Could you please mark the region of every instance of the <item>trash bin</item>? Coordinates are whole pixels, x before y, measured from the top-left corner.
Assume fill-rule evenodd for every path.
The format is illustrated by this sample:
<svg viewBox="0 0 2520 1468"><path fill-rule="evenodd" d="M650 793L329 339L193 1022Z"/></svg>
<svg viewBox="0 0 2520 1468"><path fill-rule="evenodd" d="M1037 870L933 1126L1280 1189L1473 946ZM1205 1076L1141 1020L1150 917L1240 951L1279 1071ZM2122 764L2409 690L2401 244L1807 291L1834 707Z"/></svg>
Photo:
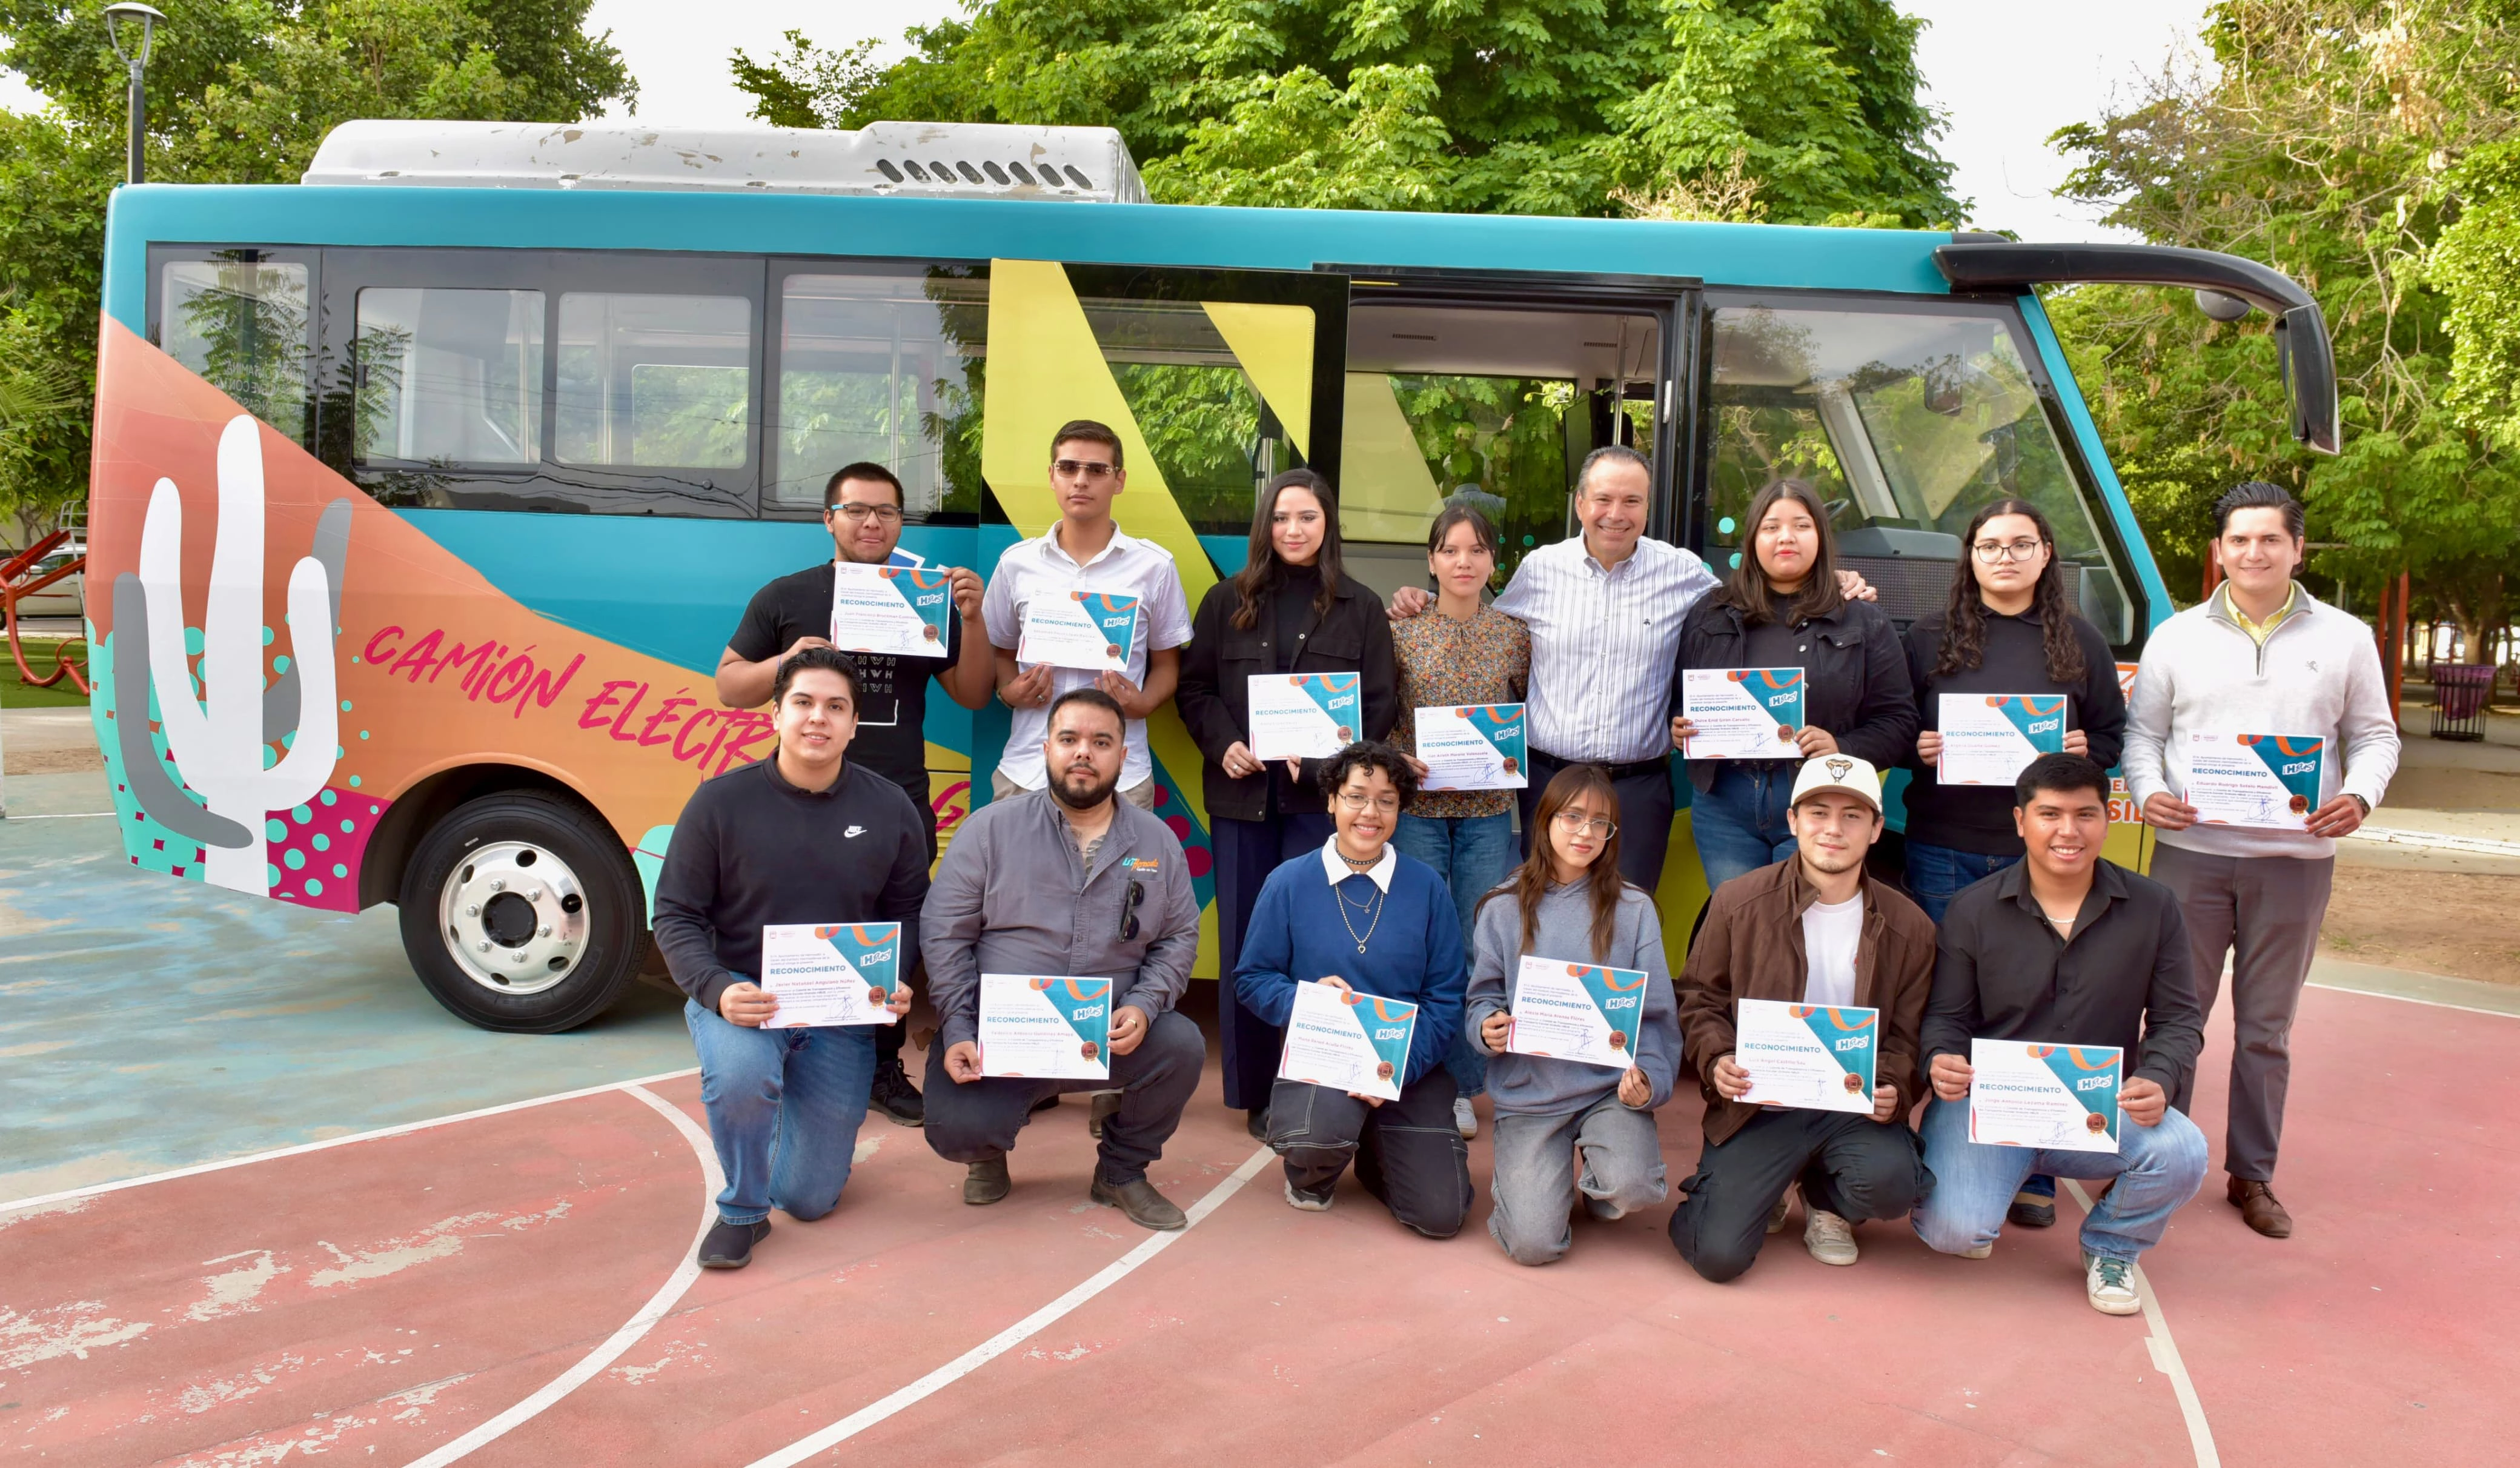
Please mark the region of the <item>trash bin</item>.
<svg viewBox="0 0 2520 1468"><path fill-rule="evenodd" d="M2498 669L2494 665L2434 665L2435 705L2430 735L2439 740L2479 741L2484 738L2487 711Z"/></svg>

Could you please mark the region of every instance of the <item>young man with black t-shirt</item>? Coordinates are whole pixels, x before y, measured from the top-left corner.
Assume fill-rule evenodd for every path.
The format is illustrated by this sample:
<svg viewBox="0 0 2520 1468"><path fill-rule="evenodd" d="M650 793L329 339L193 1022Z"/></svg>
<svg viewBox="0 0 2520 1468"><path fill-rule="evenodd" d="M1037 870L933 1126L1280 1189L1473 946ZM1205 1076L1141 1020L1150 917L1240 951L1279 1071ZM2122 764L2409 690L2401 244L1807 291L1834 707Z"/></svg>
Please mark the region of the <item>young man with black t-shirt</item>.
<svg viewBox="0 0 2520 1468"><path fill-rule="evenodd" d="M805 648L828 647L838 560L863 565L917 564L898 552L905 501L899 478L882 466L862 462L840 468L827 483L824 521L833 539L837 560L780 577L755 592L716 669L717 696L729 708L753 708L768 701L780 665ZM902 786L926 818L929 862L937 851L923 733L928 680L931 675L960 707L977 710L994 693L995 658L981 619L983 588L979 575L968 569L947 567L957 618L949 628L943 661L863 653L850 655L861 676L857 733L849 751L852 761ZM923 1101L907 1077L900 1058L903 1026L882 1032L871 1101L896 1124L918 1125L923 1123Z"/></svg>

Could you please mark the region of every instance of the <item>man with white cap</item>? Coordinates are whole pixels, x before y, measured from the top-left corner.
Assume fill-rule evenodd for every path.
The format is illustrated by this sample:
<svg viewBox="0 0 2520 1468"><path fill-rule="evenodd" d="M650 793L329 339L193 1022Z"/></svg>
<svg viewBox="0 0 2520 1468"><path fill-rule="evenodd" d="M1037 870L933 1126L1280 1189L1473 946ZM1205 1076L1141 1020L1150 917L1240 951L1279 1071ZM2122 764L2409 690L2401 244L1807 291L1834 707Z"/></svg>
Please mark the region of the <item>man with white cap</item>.
<svg viewBox="0 0 2520 1468"><path fill-rule="evenodd" d="M1715 893L1679 983L1684 1048L1706 1096L1702 1156L1669 1226L1673 1244L1702 1277L1721 1284L1752 1265L1768 1232L1778 1228L1787 1188L1800 1181L1806 1216L1804 1243L1816 1261L1837 1266L1857 1262L1853 1224L1907 1214L1933 1186L1905 1120L1921 1095L1917 1041L1936 961L1935 927L1910 898L1866 874L1866 858L1884 828L1879 776L1869 761L1841 754L1808 759L1797 776L1787 815L1797 846L1793 856L1727 882ZM1737 1002L1743 999L1877 1009L1873 1104L1868 1114L1747 1103L1756 1072L1735 1055Z"/></svg>

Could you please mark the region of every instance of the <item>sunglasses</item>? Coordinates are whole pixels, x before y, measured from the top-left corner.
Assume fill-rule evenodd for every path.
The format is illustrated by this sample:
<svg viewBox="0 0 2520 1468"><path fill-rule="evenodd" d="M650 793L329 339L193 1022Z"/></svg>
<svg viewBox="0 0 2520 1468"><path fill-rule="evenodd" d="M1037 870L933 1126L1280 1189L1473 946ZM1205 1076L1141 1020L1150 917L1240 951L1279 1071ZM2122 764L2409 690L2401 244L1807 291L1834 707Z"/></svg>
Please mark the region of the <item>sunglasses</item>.
<svg viewBox="0 0 2520 1468"><path fill-rule="evenodd" d="M1082 478L1096 482L1105 480L1116 472L1111 464L1094 461L1081 461L1070 459L1054 460L1052 467L1055 474L1061 478L1070 479Z"/></svg>
<svg viewBox="0 0 2520 1468"><path fill-rule="evenodd" d="M1122 941L1134 941L1140 937L1142 929L1138 911L1145 899L1146 892L1143 882L1133 880L1127 885L1118 936Z"/></svg>

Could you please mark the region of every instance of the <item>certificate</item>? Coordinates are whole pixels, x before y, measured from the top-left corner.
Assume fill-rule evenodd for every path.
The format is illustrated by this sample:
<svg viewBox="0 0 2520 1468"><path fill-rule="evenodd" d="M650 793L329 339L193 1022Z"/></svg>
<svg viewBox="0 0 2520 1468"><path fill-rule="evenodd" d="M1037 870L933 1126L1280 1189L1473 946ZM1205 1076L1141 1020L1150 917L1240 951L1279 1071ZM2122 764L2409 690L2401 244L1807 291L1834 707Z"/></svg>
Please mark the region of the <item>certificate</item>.
<svg viewBox="0 0 2520 1468"><path fill-rule="evenodd" d="M982 1076L1035 1078L1108 1079L1108 1035L1113 982L1108 978L981 974L977 1034Z"/></svg>
<svg viewBox="0 0 2520 1468"><path fill-rule="evenodd" d="M1018 661L1026 665L1049 664L1056 666L1092 671L1127 672L1140 611L1139 597L1081 591L1037 597L1026 604L1017 652Z"/></svg>
<svg viewBox="0 0 2520 1468"><path fill-rule="evenodd" d="M940 570L836 563L830 641L839 651L939 659L947 655L948 619L954 614L948 573Z"/></svg>
<svg viewBox="0 0 2520 1468"><path fill-rule="evenodd" d="M1527 788L1527 749L1523 704L1418 708L1414 712L1417 757L1429 767L1418 788L1422 792L1449 791L1517 790Z"/></svg>
<svg viewBox="0 0 2520 1468"><path fill-rule="evenodd" d="M2012 787L2022 771L2040 756L2063 752L2067 696L1945 694L1939 697L1937 718L1944 748L1936 769L1941 785Z"/></svg>
<svg viewBox="0 0 2520 1468"><path fill-rule="evenodd" d="M2052 1045L1978 1038L1971 1041L1970 1137L1978 1143L2055 1150L2117 1153L2123 1118L2117 1099L2123 1051L2119 1047Z"/></svg>
<svg viewBox="0 0 2520 1468"><path fill-rule="evenodd" d="M1623 1072L1636 1064L1645 980L1644 972L1560 961L1526 955L1520 960L1513 996L1508 1052L1567 1060Z"/></svg>
<svg viewBox="0 0 2520 1468"><path fill-rule="evenodd" d="M1401 1096L1418 1011L1416 1005L1315 983L1297 983L1278 1078L1393 1101Z"/></svg>
<svg viewBox="0 0 2520 1468"><path fill-rule="evenodd" d="M1683 752L1688 758L1799 758L1802 753L1794 739L1805 721L1805 673L1801 667L1734 669L1684 669L1683 674L1684 714L1695 727Z"/></svg>
<svg viewBox="0 0 2520 1468"><path fill-rule="evenodd" d="M1255 758L1266 760L1285 758L1328 758L1357 739L1361 721L1361 674L1354 672L1320 672L1316 673L1252 675L1248 679L1249 749Z"/></svg>
<svg viewBox="0 0 2520 1468"><path fill-rule="evenodd" d="M778 1008L764 1028L890 1025L898 1018L885 1006L899 989L900 923L767 925L762 929L761 987L778 1000Z"/></svg>
<svg viewBox="0 0 2520 1468"><path fill-rule="evenodd" d="M2239 733L2192 733L2186 736L2188 774L2184 797L2202 823L2295 831L2306 830L2308 814L2319 803L2325 741L2315 737Z"/></svg>
<svg viewBox="0 0 2520 1468"><path fill-rule="evenodd" d="M1737 1001L1734 1061L1750 1078L1750 1090L1738 1099L1749 1104L1868 1114L1873 1111L1879 1021L1877 1008L1822 1006L1744 998Z"/></svg>

